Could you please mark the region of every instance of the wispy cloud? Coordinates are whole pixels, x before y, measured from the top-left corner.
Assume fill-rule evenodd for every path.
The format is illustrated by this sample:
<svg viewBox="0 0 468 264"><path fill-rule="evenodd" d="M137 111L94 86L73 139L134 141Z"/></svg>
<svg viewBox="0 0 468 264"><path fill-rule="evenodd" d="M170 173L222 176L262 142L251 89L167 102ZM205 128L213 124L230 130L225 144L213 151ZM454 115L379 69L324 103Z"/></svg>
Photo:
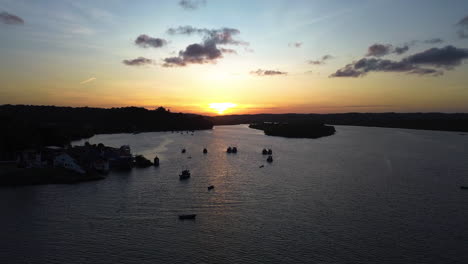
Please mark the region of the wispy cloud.
<svg viewBox="0 0 468 264"><path fill-rule="evenodd" d="M460 38L468 38L468 16L466 16L460 20L456 25L458 26L459 30L458 29L458 34Z"/></svg>
<svg viewBox="0 0 468 264"><path fill-rule="evenodd" d="M206 5L206 0L180 0L179 3L179 5L183 8L187 10L194 10L199 8L205 5Z"/></svg>
<svg viewBox="0 0 468 264"><path fill-rule="evenodd" d="M293 47L298 48L302 47L303 43L301 42L292 42L288 44L289 47Z"/></svg>
<svg viewBox="0 0 468 264"><path fill-rule="evenodd" d="M84 80L81 82L79 83L81 84L85 84L96 80L98 78L94 77L91 77L91 78Z"/></svg>
<svg viewBox="0 0 468 264"><path fill-rule="evenodd" d="M151 64L153 64L153 60L142 57L137 57L139 58L128 60L124 60L122 61L125 65L130 66L141 66Z"/></svg>
<svg viewBox="0 0 468 264"><path fill-rule="evenodd" d="M259 69L255 71L251 71L250 74L260 76L268 76L283 75L287 75L287 72L284 72L276 70L265 70Z"/></svg>
<svg viewBox="0 0 468 264"><path fill-rule="evenodd" d="M331 55L325 55L320 58L321 59L315 60L309 60L308 63L314 65L321 65L325 64L326 61L331 59L334 57Z"/></svg>

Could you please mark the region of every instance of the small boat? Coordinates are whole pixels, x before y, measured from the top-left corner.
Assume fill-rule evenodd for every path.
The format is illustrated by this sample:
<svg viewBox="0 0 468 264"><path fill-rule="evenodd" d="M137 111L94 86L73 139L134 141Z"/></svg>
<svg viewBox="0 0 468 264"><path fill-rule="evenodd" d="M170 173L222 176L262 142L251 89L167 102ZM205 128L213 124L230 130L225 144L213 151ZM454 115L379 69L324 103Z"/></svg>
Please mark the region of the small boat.
<svg viewBox="0 0 468 264"><path fill-rule="evenodd" d="M230 146L228 147L226 152L228 153L232 153L232 148Z"/></svg>
<svg viewBox="0 0 468 264"><path fill-rule="evenodd" d="M460 189L468 189L468 186L460 186Z"/></svg>
<svg viewBox="0 0 468 264"><path fill-rule="evenodd" d="M154 159L154 163L153 161L154 165L154 166L158 167L159 165L160 160L159 159L157 155Z"/></svg>
<svg viewBox="0 0 468 264"><path fill-rule="evenodd" d="M208 152L206 148L204 148L203 151L204 154L207 154Z"/></svg>
<svg viewBox="0 0 468 264"><path fill-rule="evenodd" d="M260 167L259 165L259 168L263 168L264 166L265 165L261 165Z"/></svg>
<svg viewBox="0 0 468 264"><path fill-rule="evenodd" d="M273 162L273 158L270 154L270 156L268 156L267 161L268 162L270 163Z"/></svg>
<svg viewBox="0 0 468 264"><path fill-rule="evenodd" d="M270 149L268 149L268 155L272 155L272 150Z"/></svg>
<svg viewBox="0 0 468 264"><path fill-rule="evenodd" d="M267 155L268 153L268 151L264 148L262 151L262 155Z"/></svg>
<svg viewBox="0 0 468 264"><path fill-rule="evenodd" d="M210 185L212 186L208 186L208 190L210 190L214 189L214 185Z"/></svg>
<svg viewBox="0 0 468 264"><path fill-rule="evenodd" d="M183 214L178 216L180 220L194 220L196 218L196 214Z"/></svg>
<svg viewBox="0 0 468 264"><path fill-rule="evenodd" d="M181 174L179 176L180 180L184 180L190 178L191 175L189 170L183 170Z"/></svg>
<svg viewBox="0 0 468 264"><path fill-rule="evenodd" d="M185 148L181 150L181 153L186 153L186 149Z"/></svg>
<svg viewBox="0 0 468 264"><path fill-rule="evenodd" d="M237 147L233 147L232 149L232 153L237 153Z"/></svg>

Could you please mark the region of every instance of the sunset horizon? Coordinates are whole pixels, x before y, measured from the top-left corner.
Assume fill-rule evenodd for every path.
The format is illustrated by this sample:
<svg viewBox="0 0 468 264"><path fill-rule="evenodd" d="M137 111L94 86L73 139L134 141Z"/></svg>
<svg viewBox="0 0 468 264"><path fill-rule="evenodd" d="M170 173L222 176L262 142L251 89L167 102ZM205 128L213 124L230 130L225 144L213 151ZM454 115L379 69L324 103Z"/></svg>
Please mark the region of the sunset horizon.
<svg viewBox="0 0 468 264"><path fill-rule="evenodd" d="M2 86L0 104L56 105L78 107L116 107L133 106L149 108L162 105L174 111L210 115L276 113L413 112L468 112L467 66L468 50L468 8L465 1L455 1L448 5L435 1L420 1L424 6L424 12L417 12L419 4L404 5L405 2L371 1L346 2L336 1L256 1L249 4L202 0L182 2L173 1L141 2L130 6L122 1L116 1L111 5L86 1L48 1L26 5L22 1L0 1L0 28L2 43L0 50ZM231 104L222 111L209 105L223 103ZM393 15L398 13L398 22Z"/></svg>

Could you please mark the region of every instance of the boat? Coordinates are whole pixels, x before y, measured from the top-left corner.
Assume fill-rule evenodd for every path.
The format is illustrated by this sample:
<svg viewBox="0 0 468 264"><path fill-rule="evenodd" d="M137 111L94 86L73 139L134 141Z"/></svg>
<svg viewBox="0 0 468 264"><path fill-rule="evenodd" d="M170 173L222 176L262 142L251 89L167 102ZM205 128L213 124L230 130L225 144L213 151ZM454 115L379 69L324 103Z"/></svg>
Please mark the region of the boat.
<svg viewBox="0 0 468 264"><path fill-rule="evenodd" d="M262 151L262 155L267 155L268 153L268 151L264 148Z"/></svg>
<svg viewBox="0 0 468 264"><path fill-rule="evenodd" d="M159 160L158 156L155 156L154 160L153 164L154 162L154 166L158 167L159 165Z"/></svg>
<svg viewBox="0 0 468 264"><path fill-rule="evenodd" d="M273 158L270 154L270 156L268 156L267 161L268 162L270 163L273 162Z"/></svg>
<svg viewBox="0 0 468 264"><path fill-rule="evenodd" d="M232 149L232 153L237 153L237 147L233 147Z"/></svg>
<svg viewBox="0 0 468 264"><path fill-rule="evenodd" d="M210 185L212 186L208 186L208 190L210 190L214 189L214 185Z"/></svg>
<svg viewBox="0 0 468 264"><path fill-rule="evenodd" d="M260 165L259 168L263 168L264 166L265 165Z"/></svg>
<svg viewBox="0 0 468 264"><path fill-rule="evenodd" d="M206 148L204 148L203 151L204 154L208 154L206 153L208 152Z"/></svg>
<svg viewBox="0 0 468 264"><path fill-rule="evenodd" d="M468 189L468 186L460 186L460 189Z"/></svg>
<svg viewBox="0 0 468 264"><path fill-rule="evenodd" d="M228 147L226 152L228 153L232 153L232 148L230 146Z"/></svg>
<svg viewBox="0 0 468 264"><path fill-rule="evenodd" d="M180 179L180 180L184 180L190 178L191 175L189 170L183 170L181 174L179 175Z"/></svg>
<svg viewBox="0 0 468 264"><path fill-rule="evenodd" d="M183 214L178 216L180 220L194 220L196 218L196 214Z"/></svg>
<svg viewBox="0 0 468 264"><path fill-rule="evenodd" d="M186 153L186 149L185 148L181 150L181 153Z"/></svg>
<svg viewBox="0 0 468 264"><path fill-rule="evenodd" d="M268 149L268 155L272 155L272 150L270 149Z"/></svg>

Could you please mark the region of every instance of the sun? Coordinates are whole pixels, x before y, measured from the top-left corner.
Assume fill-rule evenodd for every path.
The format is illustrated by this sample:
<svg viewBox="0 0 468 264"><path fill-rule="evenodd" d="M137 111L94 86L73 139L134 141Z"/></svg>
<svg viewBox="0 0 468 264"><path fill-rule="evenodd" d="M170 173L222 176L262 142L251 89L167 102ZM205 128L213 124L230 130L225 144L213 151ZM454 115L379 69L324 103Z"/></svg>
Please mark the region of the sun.
<svg viewBox="0 0 468 264"><path fill-rule="evenodd" d="M224 103L213 103L209 104L209 108L213 109L219 114L223 114L227 109L232 108L236 106L238 106L237 105L233 103L226 102Z"/></svg>

